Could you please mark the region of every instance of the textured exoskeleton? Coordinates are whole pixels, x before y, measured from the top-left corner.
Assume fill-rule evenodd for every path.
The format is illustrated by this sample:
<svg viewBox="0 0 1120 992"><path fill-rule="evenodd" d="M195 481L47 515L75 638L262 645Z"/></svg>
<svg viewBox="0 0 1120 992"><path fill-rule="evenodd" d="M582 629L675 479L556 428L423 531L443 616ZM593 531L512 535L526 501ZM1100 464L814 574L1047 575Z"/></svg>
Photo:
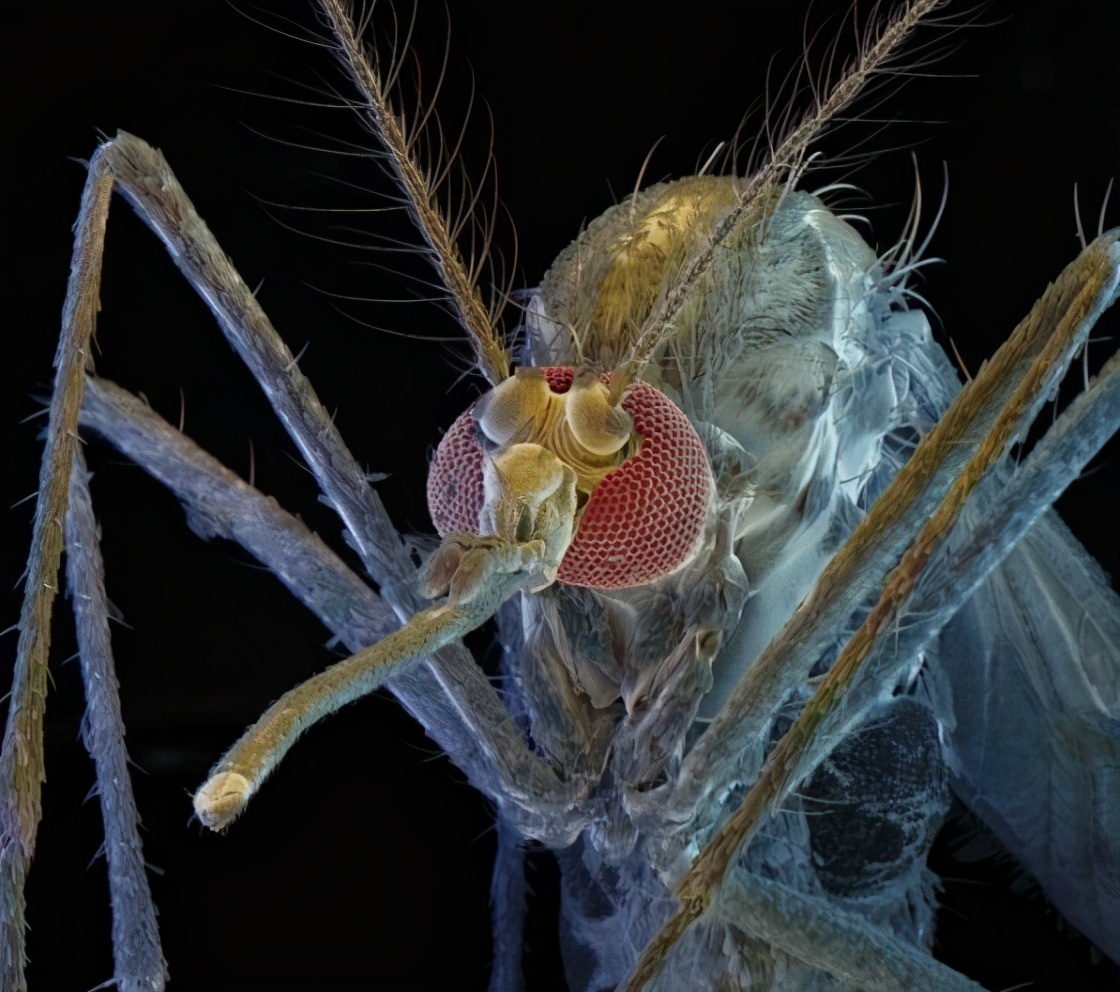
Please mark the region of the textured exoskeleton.
<svg viewBox="0 0 1120 992"><path fill-rule="evenodd" d="M893 277L855 231L809 194L783 192L760 204L737 238L726 240L647 375L689 415L708 448L718 496L705 552L683 570L651 586L625 593L554 587L523 602L501 625L515 711L525 711L532 740L560 766L586 775L594 801L579 841L562 855L564 948L573 987L592 990L618 984L670 912L680 871L742 789L757 778L764 756L849 635L840 630L774 713L772 729L744 751L704 753L706 782L691 789L695 818L675 826L673 793L688 793L699 768L687 748L807 595L831 558L959 389L957 377L920 311L905 308L904 273ZM1063 913L1116 957L1120 921L1117 885L1117 692L1120 687L1120 604L1099 570L1053 514L1047 514L975 596L847 734L799 793L800 801L775 817L739 862L746 892L759 876L775 886L775 898L842 907L920 946L932 939L935 880L924 863L954 788L1031 869ZM585 362L613 368L682 262L737 201L735 180L705 177L656 186L600 217L554 264L528 306L526 361L543 365ZM730 908L685 937L662 978L663 987L767 987L766 973L781 988L834 987L814 970L741 934ZM1042 700L1063 698L1057 714Z"/></svg>
<svg viewBox="0 0 1120 992"><path fill-rule="evenodd" d="M688 870L742 800L853 630L874 605L883 576L855 572L856 607L814 644L815 656L745 708L734 728L719 723L761 655L815 584L823 568L958 391L959 377L913 302L913 228L893 253L867 247L868 229L839 218L842 189L817 199L782 182L750 201L640 375L689 418L710 462L710 494L696 546L664 576L633 588L585 584L534 546L503 560L535 574L499 613L503 710L466 653L394 682L406 705L499 812L492 989L515 988L523 922L521 841L554 849L562 871L561 947L570 988L596 989L621 982L691 884ZM1035 876L1064 917L1115 958L1117 601L1102 573L1049 511L938 634L959 580L1022 475L1007 461L969 501L961 524L918 583L911 603L879 636L884 656L809 744L817 771L778 800L662 964L650 987L867 988L975 987L932 961L936 878L924 859L955 794ZM138 803L148 825L144 854L169 874L154 883L173 979L216 987L301 981L290 962L314 942L308 987L339 980L395 987L484 984L490 952L472 969L458 960L464 942L483 943L483 882L471 910L460 901L471 885L449 864L481 829L478 803L451 813L446 791L411 778L397 789L368 753L405 732L388 728L387 705L370 704L314 734L292 754L307 756L263 789L254 810L224 838L190 839L191 858L215 857L219 867L174 865L161 838L181 833L183 791L253 715L321 663L312 652L322 630L313 623L294 672L279 671L272 633L289 646L284 605L234 614L259 618L242 647L216 632L169 664L190 630L210 627L221 600L246 596L257 578L236 567L231 589L166 632L122 678L133 754L165 791ZM512 115L517 143L539 170L513 213L551 253L577 228L588 194L550 231L545 214L582 175L603 173L597 155L643 128L632 111L652 101L661 120L697 103L684 80L734 62L736 82L701 86L735 113L763 85L738 80L761 15L730 7L706 24L709 46L666 26L659 8L589 31L573 23L517 33L529 45L511 90L568 79L562 91ZM744 183L708 176L650 187L601 216L553 264L530 254L526 283L548 271L525 305L518 365L568 368L592 381L625 365L629 344L683 266L736 203ZM416 454L439 436L431 423L406 442L432 383L374 358L349 400L324 392L349 439L367 419L375 437L354 447L379 468L399 467L392 441ZM395 620L353 570L294 525L288 549L312 555L294 590L352 651L383 636ZM304 365L319 385L323 333L290 310L284 276L231 232L163 131L158 128L98 110L81 120L128 128L159 144L270 314L293 343L311 325L316 335ZM1014 299L995 336L1001 339L1032 297L1006 289L1015 252L1059 239L1041 231L1000 241L957 197L977 188L1024 205L1034 225L1036 198L1008 197L1007 169L961 168L954 157L947 218L965 216L990 249L955 281ZM589 163L555 125L575 86L568 29L608 46L598 68L640 54L628 77L647 81L612 110L597 82L589 107L603 107L612 132ZM48 976L88 955L51 953L73 918L104 902L99 875L67 877L61 896L36 898L34 884L63 847L88 860L98 841L44 841L31 877L33 961ZM395 911L371 935L365 910L339 909L352 899L294 895L315 876L334 877ZM141 584L183 605L210 580L187 581L172 556L146 562ZM94 385L84 415L95 431L148 422L142 405L112 414ZM528 987L563 981L539 956L542 925L530 915ZM211 506L183 495L198 534L232 536ZM122 308L108 304L99 339L110 375ZM441 591L472 544L451 542L428 591ZM241 164L198 127L212 178ZM427 530L415 478L393 519ZM411 578L381 582L384 601L421 607ZM950 333L974 335L981 302L974 288L964 317L946 322ZM187 388L185 430L199 431L206 388ZM146 669L167 671L166 689L128 701ZM613 467L646 442L630 439L594 453ZM109 593L141 630L144 610L118 592L110 559ZM478 529L520 530L493 500ZM55 748L70 744L66 705L53 703ZM215 715L217 742L191 737L201 712ZM133 511L143 526L132 552L158 546L145 511ZM241 181L253 188L284 168L269 159ZM283 575L281 541L252 553ZM271 462L258 442L258 485L272 493ZM241 435L222 412L208 446ZM67 87L70 101L85 107L90 70ZM360 723L357 743L328 747L348 721ZM184 890L200 892L207 912L186 918ZM169 366L186 365L186 332L175 336ZM244 491L229 506L247 516L262 506ZM46 800L62 804L66 780L53 773ZM652 133L619 173L628 185ZM149 286L124 266L129 300ZM705 53L692 70L669 70L693 51ZM564 71L549 69L547 46L564 52ZM157 314L144 336L160 339L169 325ZM432 671L448 696L431 709ZM669 95L657 95L655 75L676 79ZM501 7L502 25L533 14ZM877 236L894 237L897 226L874 219ZM157 409L174 412L177 380ZM111 234L107 273L121 263ZM64 151L87 151L85 130ZM1042 79L1018 72L1024 93ZM938 234L935 251L959 260ZM469 400L436 419L445 427ZM576 480L576 513L589 495ZM339 964L353 942L359 963ZM660 151L646 175L664 174ZM306 490L282 500L305 507ZM409 848L429 825L435 838ZM97 488L117 467L101 464ZM879 198L883 187L857 176Z"/></svg>

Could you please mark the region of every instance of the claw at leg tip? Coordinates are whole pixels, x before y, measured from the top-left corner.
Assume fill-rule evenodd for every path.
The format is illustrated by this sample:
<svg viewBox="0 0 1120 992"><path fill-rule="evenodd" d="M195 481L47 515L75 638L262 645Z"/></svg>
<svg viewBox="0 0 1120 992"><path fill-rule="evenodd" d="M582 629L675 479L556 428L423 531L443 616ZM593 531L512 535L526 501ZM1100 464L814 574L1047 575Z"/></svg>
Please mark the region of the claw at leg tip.
<svg viewBox="0 0 1120 992"><path fill-rule="evenodd" d="M249 782L243 775L233 772L220 772L211 776L197 792L194 798L194 807L196 814L204 825L215 831L220 831L230 824L243 810L252 792L252 788Z"/></svg>

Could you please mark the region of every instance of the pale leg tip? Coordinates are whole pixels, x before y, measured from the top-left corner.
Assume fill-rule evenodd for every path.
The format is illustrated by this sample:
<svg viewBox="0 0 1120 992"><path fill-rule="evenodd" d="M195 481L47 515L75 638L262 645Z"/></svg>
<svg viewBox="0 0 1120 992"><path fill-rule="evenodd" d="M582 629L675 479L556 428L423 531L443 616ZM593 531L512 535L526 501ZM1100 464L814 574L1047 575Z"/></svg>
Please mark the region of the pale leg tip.
<svg viewBox="0 0 1120 992"><path fill-rule="evenodd" d="M253 790L249 782L243 775L233 772L220 772L211 776L197 792L194 798L194 808L197 815L204 825L215 831L223 830L242 812Z"/></svg>

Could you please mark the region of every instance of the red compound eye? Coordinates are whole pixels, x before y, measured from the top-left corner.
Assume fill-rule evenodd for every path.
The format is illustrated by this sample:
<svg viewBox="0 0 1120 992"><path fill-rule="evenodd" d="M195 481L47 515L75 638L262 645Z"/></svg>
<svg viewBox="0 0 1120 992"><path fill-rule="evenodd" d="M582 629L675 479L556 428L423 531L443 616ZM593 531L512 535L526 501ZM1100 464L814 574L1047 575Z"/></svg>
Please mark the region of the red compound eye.
<svg viewBox="0 0 1120 992"><path fill-rule="evenodd" d="M427 497L430 514L440 537L458 533L479 533L479 518L484 502L483 469L484 454L478 436L478 428L468 408L453 424L441 440L430 465L427 483Z"/></svg>
<svg viewBox="0 0 1120 992"><path fill-rule="evenodd" d="M626 588L655 581L683 564L696 547L713 495L712 477L705 448L684 414L663 393L640 381L630 388L621 404L633 419L635 432L642 438L641 449L604 477L592 493L571 544L558 569L557 581L595 588Z"/></svg>
<svg viewBox="0 0 1120 992"><path fill-rule="evenodd" d="M572 542L558 569L558 582L605 589L633 587L655 581L683 564L695 549L714 491L705 447L682 412L657 389L640 382L631 386L621 405L633 417L635 432L643 439L640 450L607 475L592 492ZM428 476L428 498L431 515L441 536L458 532L476 532L483 503L482 466L484 457L469 410L454 423L439 445ZM554 392L567 392L573 377L572 369L555 367L542 370Z"/></svg>

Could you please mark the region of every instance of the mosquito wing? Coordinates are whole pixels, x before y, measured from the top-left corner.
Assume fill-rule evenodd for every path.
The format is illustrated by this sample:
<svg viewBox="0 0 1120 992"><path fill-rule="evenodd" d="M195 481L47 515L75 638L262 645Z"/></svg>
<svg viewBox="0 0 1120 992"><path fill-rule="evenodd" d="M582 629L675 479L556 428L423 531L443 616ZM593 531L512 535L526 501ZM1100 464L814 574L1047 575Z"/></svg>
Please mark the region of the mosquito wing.
<svg viewBox="0 0 1120 992"><path fill-rule="evenodd" d="M1034 876L1063 915L1111 957L1120 962L1120 601L1103 572L1054 513L1047 513L941 634L939 662L932 672L945 739L945 753L954 790Z"/></svg>

